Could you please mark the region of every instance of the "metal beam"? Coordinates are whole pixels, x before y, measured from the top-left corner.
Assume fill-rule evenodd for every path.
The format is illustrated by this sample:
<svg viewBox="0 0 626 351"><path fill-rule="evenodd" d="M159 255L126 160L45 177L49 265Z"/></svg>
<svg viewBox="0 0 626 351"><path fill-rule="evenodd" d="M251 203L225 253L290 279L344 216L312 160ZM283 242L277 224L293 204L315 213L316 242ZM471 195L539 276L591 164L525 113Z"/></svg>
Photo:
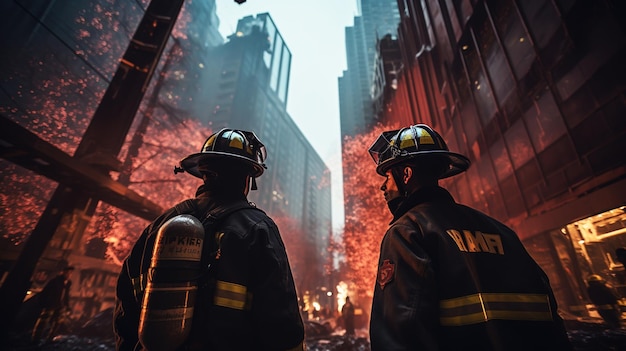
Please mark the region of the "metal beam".
<svg viewBox="0 0 626 351"><path fill-rule="evenodd" d="M96 198L141 218L151 221L163 212L163 208L138 194L132 190L112 179L98 170L69 155L3 115L0 115L0 157L69 187L76 189L91 197Z"/></svg>

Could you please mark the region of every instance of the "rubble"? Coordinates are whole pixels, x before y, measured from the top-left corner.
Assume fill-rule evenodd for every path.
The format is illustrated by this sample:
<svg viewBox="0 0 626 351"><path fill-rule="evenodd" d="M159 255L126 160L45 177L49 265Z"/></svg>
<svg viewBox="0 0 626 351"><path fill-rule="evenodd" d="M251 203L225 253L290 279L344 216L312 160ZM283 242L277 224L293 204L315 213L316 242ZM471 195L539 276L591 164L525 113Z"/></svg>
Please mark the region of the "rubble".
<svg viewBox="0 0 626 351"><path fill-rule="evenodd" d="M30 343L30 332L14 333L6 346L8 351L115 351L115 343L111 324L112 318L112 308L101 312L85 323L65 330L65 334L58 335L48 343L34 344ZM599 321L590 321L570 320L565 322L575 351L589 351L602 350L613 351L626 350L626 329L611 329ZM314 321L305 321L307 351L370 351L370 346L366 335L367 329L357 330L357 336L346 336L342 328L332 328L330 323L326 323Z"/></svg>

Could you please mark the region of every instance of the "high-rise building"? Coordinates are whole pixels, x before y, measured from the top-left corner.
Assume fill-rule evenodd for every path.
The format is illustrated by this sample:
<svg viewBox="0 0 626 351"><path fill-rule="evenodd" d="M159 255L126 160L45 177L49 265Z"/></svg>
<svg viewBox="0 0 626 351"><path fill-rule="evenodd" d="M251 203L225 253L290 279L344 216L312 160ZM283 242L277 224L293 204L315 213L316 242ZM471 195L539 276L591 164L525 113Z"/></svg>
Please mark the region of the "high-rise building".
<svg viewBox="0 0 626 351"><path fill-rule="evenodd" d="M389 35L395 38L397 34L397 26L400 21L396 1L388 0L383 1L371 0L359 0L359 6L360 16L354 17L354 25L345 29L347 68L339 79L339 91L341 136L354 135L361 133L371 127L376 120L372 105L372 93L371 88L374 77L377 40Z"/></svg>
<svg viewBox="0 0 626 351"><path fill-rule="evenodd" d="M328 258L327 249L332 228L330 176L328 168L286 111L291 60L291 53L268 13L242 18L238 23L236 32L229 37L229 41L215 51L211 92L208 98L206 121L215 130L225 127L253 130L265 145L269 154L266 163L268 168L258 180L258 190L251 192L250 199L275 218L282 230L286 241L299 243L299 252L292 254L294 269L303 280L298 282L302 289L313 289L322 281L324 265ZM298 264L299 260L307 264Z"/></svg>
<svg viewBox="0 0 626 351"><path fill-rule="evenodd" d="M427 123L442 133L450 149L468 156L473 163L467 172L442 182L458 201L486 212L510 226L517 232L529 252L547 272L562 310L571 316L584 317L589 315L585 281L593 274L598 274L624 294L626 290L625 267L617 260L616 249L626 246L626 157L622 154L626 147L626 69L626 28L623 20L626 15L624 3L613 1L511 1L464 1L403 1L400 10L403 15L398 43L402 51L404 69L394 89L387 89L386 107L382 109L382 120L404 124Z"/></svg>
<svg viewBox="0 0 626 351"><path fill-rule="evenodd" d="M379 93L372 90L377 68L377 50L378 40L387 36L396 37L399 18L396 1L360 0L358 4L360 16L355 16L353 26L345 28L345 39L347 68L338 80L339 103L340 109L340 129L341 141L343 150L345 137L361 134L373 126L377 121L373 103L374 99L378 99ZM348 199L344 204L344 213L350 214L353 206ZM344 172L344 184L347 184L346 178L348 174Z"/></svg>

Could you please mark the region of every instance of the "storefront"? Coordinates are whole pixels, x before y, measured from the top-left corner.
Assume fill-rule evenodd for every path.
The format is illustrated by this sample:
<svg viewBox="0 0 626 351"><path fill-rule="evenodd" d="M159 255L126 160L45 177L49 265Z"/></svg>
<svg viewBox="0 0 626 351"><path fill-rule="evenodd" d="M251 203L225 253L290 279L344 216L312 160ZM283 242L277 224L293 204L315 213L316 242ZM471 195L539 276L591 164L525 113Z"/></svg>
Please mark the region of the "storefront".
<svg viewBox="0 0 626 351"><path fill-rule="evenodd" d="M530 253L546 272L558 301L560 310L565 314L574 317L586 317L594 314L595 307L590 302L586 291L588 278L593 275L600 275L605 282L614 288L619 297L626 301L626 271L623 264L617 260L616 250L621 247L626 247L626 206L621 206L568 223L559 229L548 230L543 233L524 240L525 245Z"/></svg>

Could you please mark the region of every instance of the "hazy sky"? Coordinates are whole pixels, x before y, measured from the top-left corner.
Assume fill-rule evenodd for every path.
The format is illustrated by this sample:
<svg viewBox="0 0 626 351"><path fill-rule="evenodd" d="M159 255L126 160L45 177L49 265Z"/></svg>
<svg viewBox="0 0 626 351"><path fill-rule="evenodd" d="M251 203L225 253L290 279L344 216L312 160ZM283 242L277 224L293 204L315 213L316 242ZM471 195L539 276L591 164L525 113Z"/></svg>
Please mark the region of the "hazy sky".
<svg viewBox="0 0 626 351"><path fill-rule="evenodd" d="M268 12L292 54L290 85L287 106L287 111L329 168L332 174L333 228L342 227L344 214L343 207L338 90L338 79L346 68L345 39L345 27L353 26L353 19L357 14L357 0L249 0L240 5L231 0L217 0L217 14L220 20L220 31L224 37L234 33L238 20L245 16ZM268 158L272 157L270 149Z"/></svg>

